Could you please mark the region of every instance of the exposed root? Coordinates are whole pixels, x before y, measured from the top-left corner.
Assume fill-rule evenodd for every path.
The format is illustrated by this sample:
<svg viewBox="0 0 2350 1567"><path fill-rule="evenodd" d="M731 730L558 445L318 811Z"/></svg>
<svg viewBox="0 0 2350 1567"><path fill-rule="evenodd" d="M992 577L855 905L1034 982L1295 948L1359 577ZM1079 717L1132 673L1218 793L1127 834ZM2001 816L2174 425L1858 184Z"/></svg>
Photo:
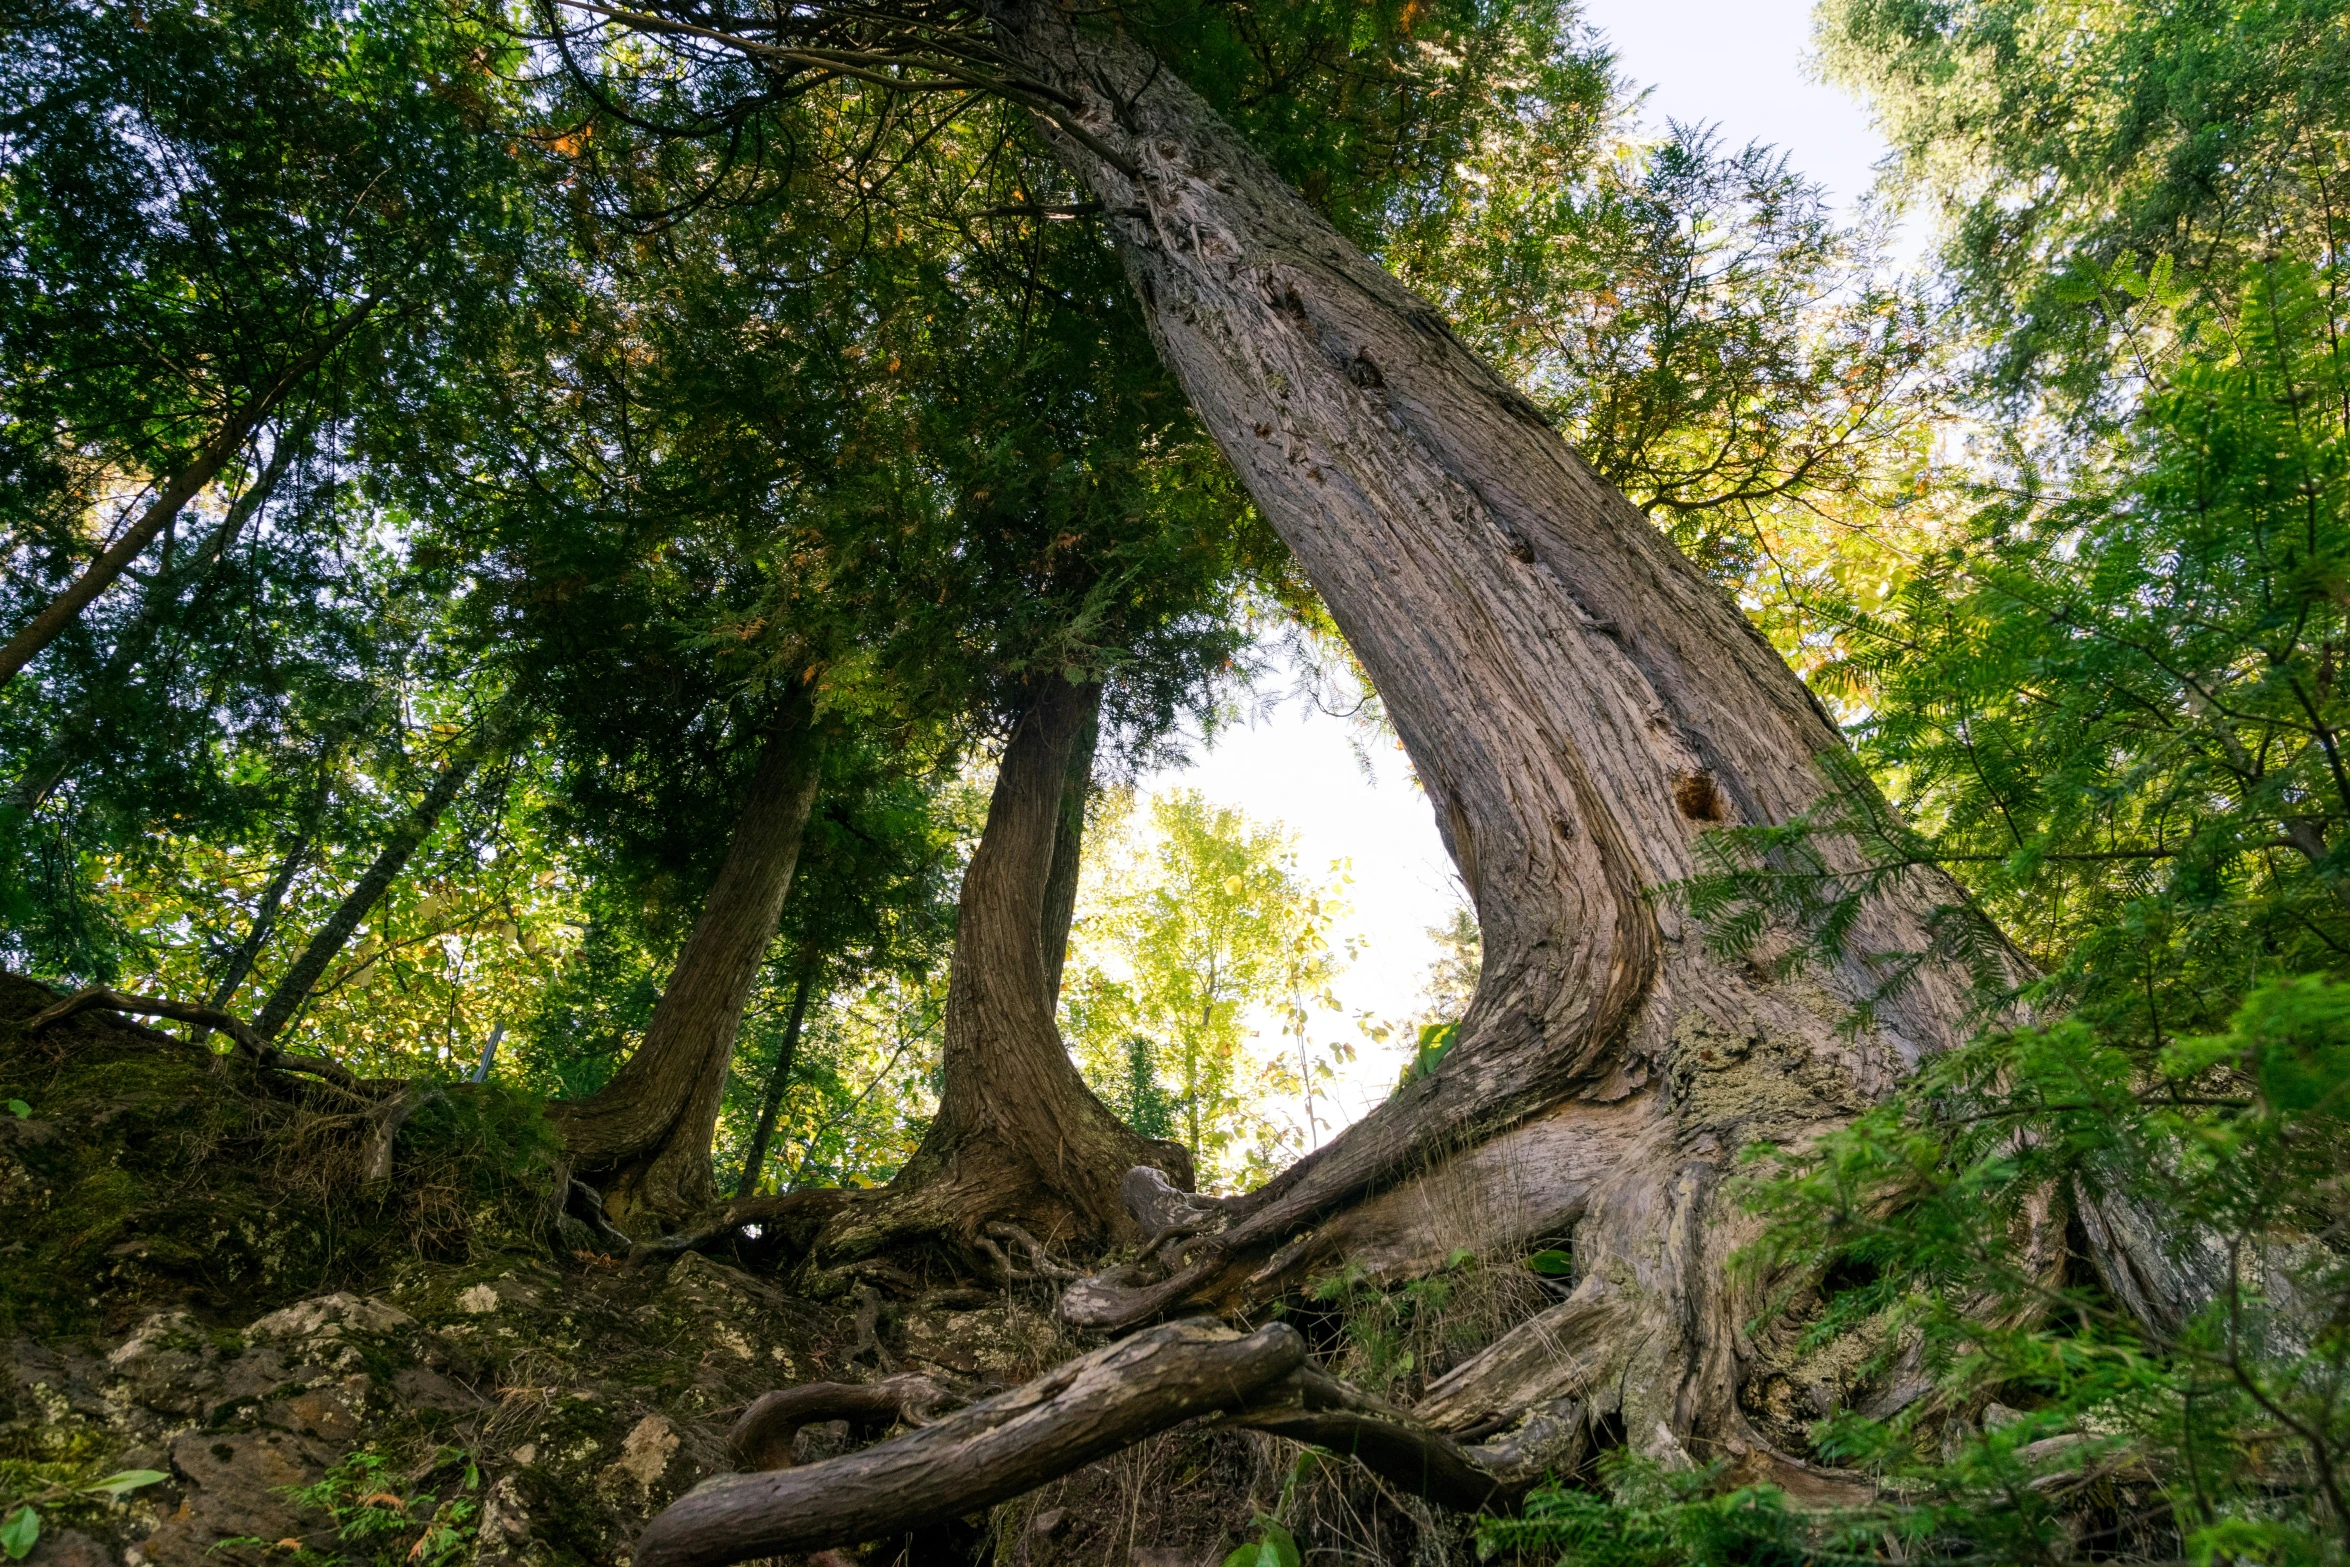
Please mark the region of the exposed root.
<svg viewBox="0 0 2350 1567"><path fill-rule="evenodd" d="M720 1210L716 1218L694 1229L680 1231L645 1242L622 1241L631 1265L656 1263L728 1242L752 1227L764 1232L783 1232L794 1238L796 1249L804 1251L821 1227L864 1195L852 1190L818 1188L735 1200Z"/></svg>
<svg viewBox="0 0 2350 1567"><path fill-rule="evenodd" d="M854 1291L857 1304L855 1315L856 1341L848 1356L851 1364L869 1353L884 1372L893 1372L896 1368L895 1360L879 1341L879 1323L881 1304L879 1292L870 1284L859 1284Z"/></svg>
<svg viewBox="0 0 2350 1567"><path fill-rule="evenodd" d="M1024 1386L922 1425L939 1390L921 1378L903 1377L864 1387L817 1384L766 1395L737 1424L733 1442L744 1460L765 1472L706 1484L657 1517L636 1545L637 1567L709 1567L766 1556L853 1545L964 1515L1029 1490L1199 1415L1317 1445L1354 1459L1405 1493L1463 1510L1511 1504L1553 1468L1558 1443L1476 1449L1306 1364L1304 1340L1285 1323L1245 1336L1212 1321L1194 1320L1160 1326L1069 1362ZM916 1430L858 1453L791 1469L790 1440L806 1423L838 1418L914 1423Z"/></svg>
<svg viewBox="0 0 2350 1567"><path fill-rule="evenodd" d="M754 1402L729 1431L730 1446L745 1470L759 1472L790 1468L794 1465L793 1440L803 1427L839 1419L871 1429L899 1422L918 1429L931 1423L940 1407L956 1401L955 1395L924 1376L908 1374L864 1386L821 1381L767 1393Z"/></svg>
<svg viewBox="0 0 2350 1567"><path fill-rule="evenodd" d="M1237 1407L1294 1372L1304 1362L1305 1344L1293 1329L1277 1323L1245 1338L1213 1322L1167 1324L1072 1360L1020 1388L1000 1394L874 1448L812 1465L725 1478L703 1485L666 1509L640 1535L633 1557L636 1567L705 1567L853 1544L940 1523L1000 1502L1193 1417Z"/></svg>
<svg viewBox="0 0 2350 1567"><path fill-rule="evenodd" d="M278 1049L247 1023L222 1009L161 997L136 996L103 987L89 987L41 1011L23 1025L29 1034L86 1011L98 1010L137 1016L160 1016L197 1024L227 1034L258 1066L315 1076L370 1105L376 1102L367 1085L339 1064L325 1058L291 1054Z"/></svg>
<svg viewBox="0 0 2350 1567"><path fill-rule="evenodd" d="M605 1211L601 1193L595 1188L576 1178L569 1180L565 1203L566 1211L578 1218L610 1249L612 1255L631 1256L633 1245L629 1237L612 1225Z"/></svg>
<svg viewBox="0 0 2350 1567"><path fill-rule="evenodd" d="M1043 1243L1019 1225L1006 1221L993 1221L984 1227L985 1235L977 1241L997 1263L1007 1284L1040 1278L1064 1284L1073 1282L1083 1276L1080 1270L1055 1261L1048 1253ZM1020 1270L999 1247L991 1243L986 1237L1017 1243L1029 1256L1029 1268Z"/></svg>
<svg viewBox="0 0 2350 1567"><path fill-rule="evenodd" d="M370 1189L378 1189L388 1184L391 1177L395 1139L402 1127L423 1107L446 1098L441 1089L427 1084L411 1084L374 1115L362 1175L363 1185Z"/></svg>

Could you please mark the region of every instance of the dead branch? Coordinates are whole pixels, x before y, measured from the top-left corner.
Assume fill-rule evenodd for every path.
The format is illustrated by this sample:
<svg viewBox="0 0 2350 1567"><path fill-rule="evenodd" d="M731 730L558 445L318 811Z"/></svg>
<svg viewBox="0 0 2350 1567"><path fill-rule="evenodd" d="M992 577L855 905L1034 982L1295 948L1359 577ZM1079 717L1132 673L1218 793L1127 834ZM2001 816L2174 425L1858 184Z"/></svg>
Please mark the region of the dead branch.
<svg viewBox="0 0 2350 1567"><path fill-rule="evenodd" d="M1166 1324L1067 1362L1041 1378L863 1452L801 1467L725 1478L705 1484L660 1513L637 1540L635 1567L707 1567L861 1542L945 1521L1010 1498L1194 1416L1238 1407L1303 1364L1305 1344L1293 1328L1277 1323L1244 1337L1212 1321Z"/></svg>
<svg viewBox="0 0 2350 1567"><path fill-rule="evenodd" d="M918 1428L931 1423L936 1409L955 1396L926 1377L909 1373L864 1386L823 1381L765 1393L746 1410L729 1432L729 1446L747 1471L771 1471L793 1467L793 1438L807 1425L842 1419L869 1429L899 1422Z"/></svg>

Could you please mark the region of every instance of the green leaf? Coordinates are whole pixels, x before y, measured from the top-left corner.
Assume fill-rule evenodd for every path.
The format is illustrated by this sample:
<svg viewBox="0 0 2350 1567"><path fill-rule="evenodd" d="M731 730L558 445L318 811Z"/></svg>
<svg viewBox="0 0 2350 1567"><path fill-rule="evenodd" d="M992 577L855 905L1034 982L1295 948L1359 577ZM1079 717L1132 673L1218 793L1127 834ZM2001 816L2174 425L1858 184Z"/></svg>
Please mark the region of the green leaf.
<svg viewBox="0 0 2350 1567"><path fill-rule="evenodd" d="M1526 1265L1533 1271L1544 1276L1557 1277L1571 1276L1573 1269L1572 1257L1567 1251L1553 1248L1536 1252L1526 1259Z"/></svg>
<svg viewBox="0 0 2350 1567"><path fill-rule="evenodd" d="M98 1495L119 1498L134 1490L165 1481L168 1477L167 1473L146 1469L121 1471L81 1488L83 1494Z"/></svg>
<svg viewBox="0 0 2350 1567"><path fill-rule="evenodd" d="M32 1108L27 1102L20 1099L9 1099L6 1107L16 1116L21 1119L30 1118L32 1114Z"/></svg>
<svg viewBox="0 0 2350 1567"><path fill-rule="evenodd" d="M28 1555L39 1537L40 1523L38 1515L31 1506L21 1506L0 1525L0 1551L4 1551L10 1561L19 1561Z"/></svg>
<svg viewBox="0 0 2350 1567"><path fill-rule="evenodd" d="M1245 1543L1227 1555L1222 1567L1301 1567L1301 1557L1294 1538L1286 1528L1269 1516L1259 1514L1254 1523L1264 1536L1260 1541Z"/></svg>

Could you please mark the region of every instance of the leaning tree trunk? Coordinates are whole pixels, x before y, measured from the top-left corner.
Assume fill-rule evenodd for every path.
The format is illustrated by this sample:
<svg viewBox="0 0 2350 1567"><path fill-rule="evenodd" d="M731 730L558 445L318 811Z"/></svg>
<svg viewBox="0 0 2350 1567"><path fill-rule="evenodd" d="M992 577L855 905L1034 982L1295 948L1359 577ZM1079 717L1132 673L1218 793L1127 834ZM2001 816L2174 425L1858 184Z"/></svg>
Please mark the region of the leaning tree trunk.
<svg viewBox="0 0 2350 1567"><path fill-rule="evenodd" d="M736 1183L735 1194L739 1200L755 1195L794 1069L807 1012L821 963L803 964L795 984L785 1027L762 1098L760 1113Z"/></svg>
<svg viewBox="0 0 2350 1567"><path fill-rule="evenodd" d="M768 735L720 870L683 948L642 1042L610 1083L586 1100L549 1105L577 1175L601 1187L606 1214L628 1229L657 1227L709 1208L717 1199L711 1164L712 1139L742 1015L777 929L818 785L824 737L814 723L812 695L804 686L788 696Z"/></svg>
<svg viewBox="0 0 2350 1567"><path fill-rule="evenodd" d="M71 583L0 648L0 685L4 685L79 618L84 609L121 575L223 468L264 420L371 315L379 301L368 299L351 309L317 343L228 413L214 433L185 463L166 478L156 498L139 517Z"/></svg>
<svg viewBox="0 0 2350 1567"><path fill-rule="evenodd" d="M1098 745L1100 721L1100 689L1098 685L1070 753L1055 830L1050 873L1044 890L1043 945L1048 1003L1057 1009L1078 893L1086 809L1092 792L1093 770Z"/></svg>
<svg viewBox="0 0 2350 1567"><path fill-rule="evenodd" d="M1928 970L1854 1035L1840 1021L1881 980L1863 954L1922 950L1932 910L1961 896L1945 877L1924 871L1869 907L1840 964L1794 979L1716 953L1675 914L1666 890L1695 871L1697 838L1722 824L1787 822L1820 802L1827 787L1816 759L1842 741L1808 691L1729 600L1567 447L1536 408L1452 335L1440 317L1316 214L1192 92L1126 36L1037 0L1000 0L992 13L1003 50L1084 135L1042 122L1044 133L1106 208L1157 345L1262 510L1286 540L1380 690L1476 905L1487 955L1478 994L1443 1065L1265 1187L1229 1205L1229 1227L1192 1247L1169 1277L1093 1281L1070 1292L1063 1310L1096 1327L1125 1327L1185 1306L1228 1307L1284 1288L1310 1247L1276 1251L1347 1206L1539 1116L1546 1136L1605 1150L1552 1217L1575 1226L1581 1336L1502 1408L1544 1398L1588 1420L1591 1399L1623 1398L1626 1429L1750 1441L1736 1398L1742 1302L1724 1281L1724 1257L1748 1231L1721 1191L1739 1147L1754 1138L1789 1140L1843 1120L1919 1059L1964 1037L1971 997L1958 976Z"/></svg>
<svg viewBox="0 0 2350 1567"><path fill-rule="evenodd" d="M963 877L947 1008L939 1108L915 1154L879 1200L844 1212L823 1237L818 1253L825 1262L851 1261L895 1240L927 1237L969 1245L991 1220L1019 1224L1048 1241L1098 1241L1133 1232L1120 1189L1127 1170L1147 1165L1191 1185L1190 1155L1180 1145L1143 1138L1126 1127L1084 1084L1059 1034L1046 978L1045 909L1075 747L1098 706L1099 687L1044 677L1004 750L981 840Z"/></svg>
<svg viewBox="0 0 2350 1567"><path fill-rule="evenodd" d="M274 1038L310 997L319 980L397 878L481 764L506 743L517 713L517 697L511 692L450 755L427 792L393 830L370 865L278 981L251 1025L263 1040Z"/></svg>

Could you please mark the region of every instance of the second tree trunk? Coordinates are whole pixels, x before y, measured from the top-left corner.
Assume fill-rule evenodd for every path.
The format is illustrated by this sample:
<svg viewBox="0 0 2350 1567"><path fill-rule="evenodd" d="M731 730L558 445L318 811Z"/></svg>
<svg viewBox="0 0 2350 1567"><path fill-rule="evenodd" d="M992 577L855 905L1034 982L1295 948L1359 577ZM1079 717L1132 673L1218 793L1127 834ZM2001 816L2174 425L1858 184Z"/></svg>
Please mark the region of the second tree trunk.
<svg viewBox="0 0 2350 1567"><path fill-rule="evenodd" d="M789 696L765 739L727 854L639 1046L610 1084L587 1099L550 1106L577 1175L601 1187L608 1216L630 1229L660 1228L715 1203L711 1158L713 1134L743 1013L777 928L818 784L822 745L806 691Z"/></svg>

